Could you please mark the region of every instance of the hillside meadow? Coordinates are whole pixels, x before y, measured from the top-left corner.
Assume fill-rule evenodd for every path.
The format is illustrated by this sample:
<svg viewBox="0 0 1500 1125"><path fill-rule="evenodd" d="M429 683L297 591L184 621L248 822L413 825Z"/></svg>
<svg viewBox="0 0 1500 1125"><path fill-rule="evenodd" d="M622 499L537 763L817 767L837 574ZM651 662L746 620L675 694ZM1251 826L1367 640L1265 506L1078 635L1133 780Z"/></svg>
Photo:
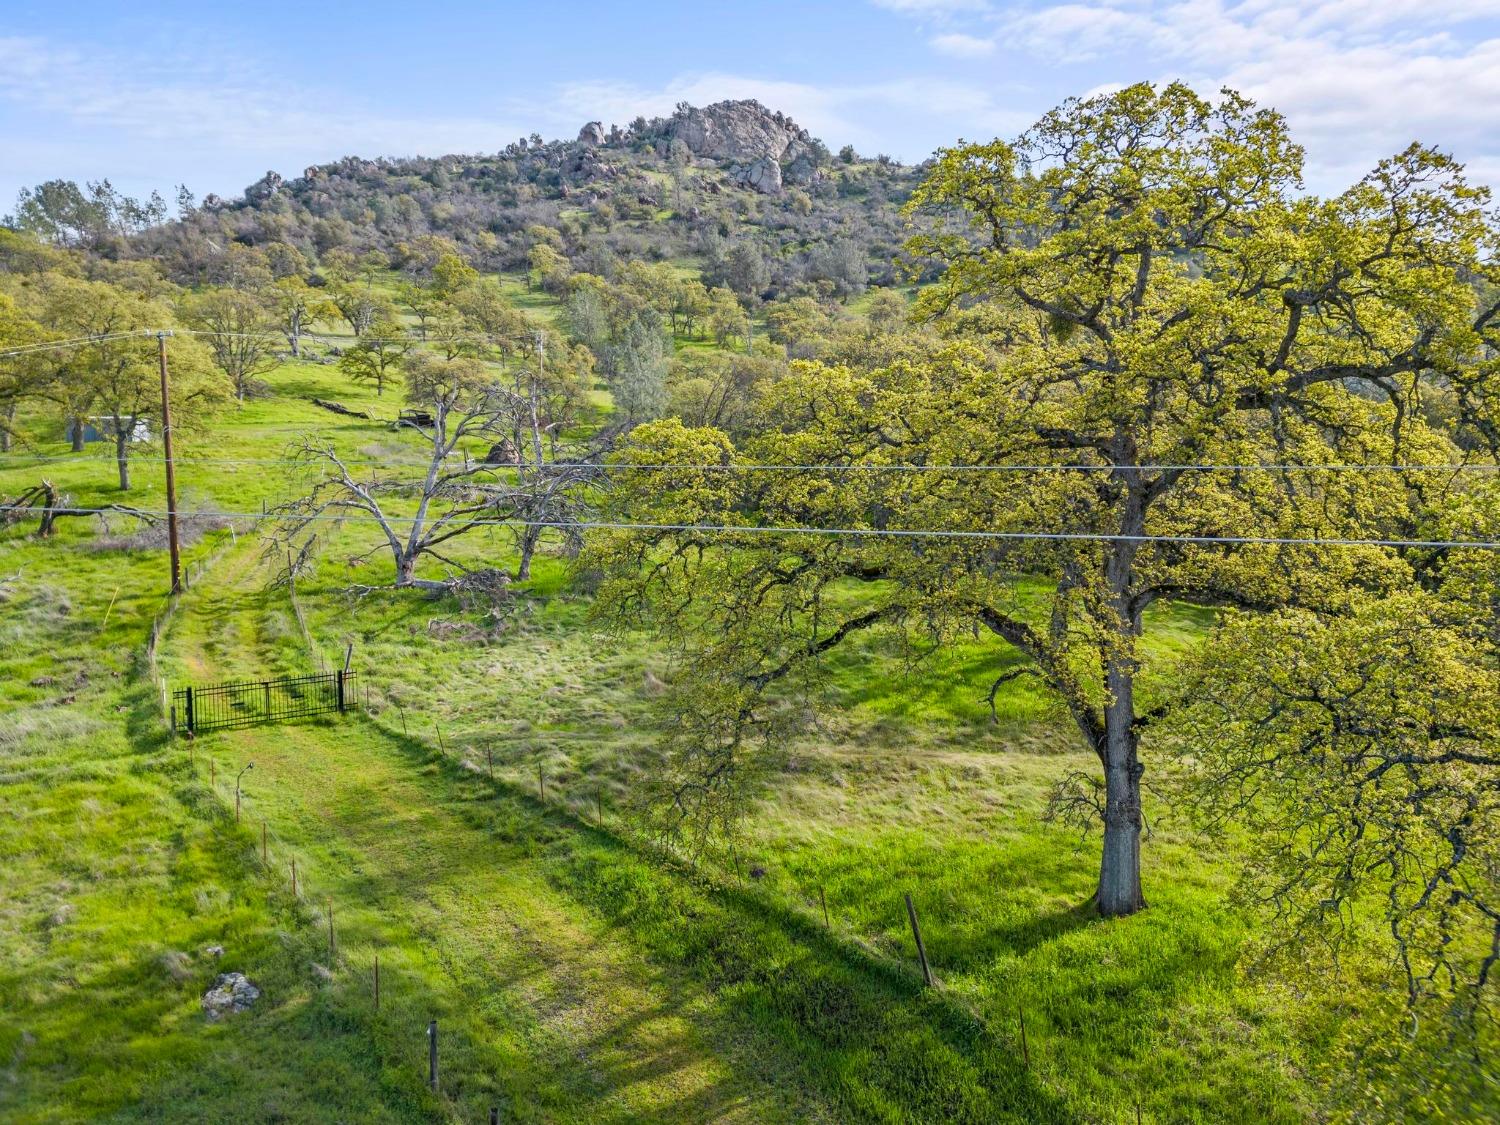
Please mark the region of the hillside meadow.
<svg viewBox="0 0 1500 1125"><path fill-rule="evenodd" d="M793 747L756 804L737 854L690 863L646 841L621 811L655 751L653 696L673 667L648 637L605 631L568 561L552 549L497 617L411 591L350 592L382 581L384 559L350 570L340 560L369 545L371 528L352 520L331 530L319 569L296 588L272 587L252 518L237 517L190 547L191 587L175 604L165 599L165 551L109 545L93 521L65 520L52 542L5 531L0 850L8 876L0 893L0 1104L8 1121L108 1119L477 1120L494 1104L507 1120L1221 1121L1318 1119L1349 1105L1339 1029L1367 1003L1357 983L1298 992L1245 972L1240 956L1253 924L1228 902L1236 857L1208 849L1180 822L1154 823L1146 854L1147 912L1104 923L1088 907L1095 871L1092 843L1040 818L1051 782L1086 759L1064 720L1026 678L1004 685L993 723L983 697L994 672L960 646L930 660L877 632L827 665L823 720ZM269 391L187 440L177 472L186 507L253 514L296 488L275 461L302 431L328 433L347 456L398 460L418 452L411 437L311 406L314 395L393 417L400 399L351 388L334 367L292 362L268 377ZM293 674L336 664L350 643L362 687L359 715L171 741L160 710L160 686ZM0 491L12 493L44 472L80 504L115 501L108 460L15 461L0 476ZM249 1014L206 1023L198 1000L219 970L243 970L265 993ZM1161 607L1161 666L1212 623L1208 610ZM923 989L902 896L914 901L938 987ZM502 563L511 545L497 530L465 541L464 557ZM160 506L159 463L141 462L133 505ZM440 1089L426 1089L426 1028L440 1021ZM246 764L241 823L234 822L234 777Z"/></svg>

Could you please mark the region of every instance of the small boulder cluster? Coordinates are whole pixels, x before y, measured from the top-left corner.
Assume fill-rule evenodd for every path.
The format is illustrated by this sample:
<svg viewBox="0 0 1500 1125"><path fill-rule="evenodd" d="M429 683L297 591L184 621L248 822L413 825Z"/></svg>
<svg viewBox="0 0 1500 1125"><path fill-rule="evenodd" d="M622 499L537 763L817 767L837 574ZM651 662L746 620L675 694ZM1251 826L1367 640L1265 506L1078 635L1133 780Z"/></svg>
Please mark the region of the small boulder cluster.
<svg viewBox="0 0 1500 1125"><path fill-rule="evenodd" d="M213 986L202 997L202 1008L209 1021L216 1022L222 1018L248 1010L261 995L260 989L239 972L219 973Z"/></svg>

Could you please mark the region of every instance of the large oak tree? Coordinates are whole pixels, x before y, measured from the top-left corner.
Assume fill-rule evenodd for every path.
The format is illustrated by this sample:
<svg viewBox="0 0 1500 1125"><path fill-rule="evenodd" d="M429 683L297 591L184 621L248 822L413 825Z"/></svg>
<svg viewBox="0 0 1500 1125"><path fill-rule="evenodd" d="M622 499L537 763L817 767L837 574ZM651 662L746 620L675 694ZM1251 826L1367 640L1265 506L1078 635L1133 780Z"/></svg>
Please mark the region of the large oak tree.
<svg viewBox="0 0 1500 1125"><path fill-rule="evenodd" d="M1428 504L1467 477L1340 470L1336 467L1451 461L1495 431L1494 304L1483 299L1495 232L1485 221L1486 199L1444 155L1414 145L1333 199L1302 192L1301 155L1280 116L1230 93L1212 104L1183 87L1140 86L1061 106L1019 139L943 151L911 204L933 221L908 249L945 268L919 305L949 339L947 348L869 370L809 363L762 394L754 435L735 446L725 434L661 422L636 431L636 462L684 467L621 473L614 500L621 518L667 526L601 537L592 558L605 569L604 605L674 636L685 655L661 806L672 829L722 827L741 807L736 785L774 713L764 696L859 630L897 625L939 644L973 634L993 637L996 681L1029 673L1048 685L1099 765L1060 793L1061 808L1095 808L1104 828L1096 906L1106 916L1140 910L1143 750L1168 698L1142 677L1153 605L1166 598L1260 611L1297 606L1323 620L1348 612L1356 600L1420 585L1423 553L1397 546L1309 544L1306 540L1418 538ZM971 537L704 532L691 525L958 531ZM702 464L850 465L848 471L717 471ZM1202 471L1201 465L1308 467Z"/></svg>

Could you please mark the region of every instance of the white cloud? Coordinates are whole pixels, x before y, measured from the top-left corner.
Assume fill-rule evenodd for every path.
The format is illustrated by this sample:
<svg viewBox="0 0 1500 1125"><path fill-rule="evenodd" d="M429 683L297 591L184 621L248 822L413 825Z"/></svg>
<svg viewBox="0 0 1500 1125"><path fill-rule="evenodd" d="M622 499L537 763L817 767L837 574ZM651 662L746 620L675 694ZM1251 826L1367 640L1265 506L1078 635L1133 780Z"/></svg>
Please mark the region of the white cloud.
<svg viewBox="0 0 1500 1125"><path fill-rule="evenodd" d="M921 15L929 15L945 13L985 11L991 8L987 0L871 0L876 7L896 12Z"/></svg>
<svg viewBox="0 0 1500 1125"><path fill-rule="evenodd" d="M1206 93L1227 85L1283 112L1309 155L1309 181L1323 191L1340 187L1415 138L1451 151L1479 178L1492 180L1500 149L1495 107L1500 104L1500 0L1073 0L1061 3L1006 4L965 16L929 42L934 50L951 56L960 42L994 42L998 51L1019 52L1044 65L1089 65L1093 84L1101 87L1144 78L1159 81L1185 79Z"/></svg>
<svg viewBox="0 0 1500 1125"><path fill-rule="evenodd" d="M976 129L975 135L1012 133L1028 125L1035 114L997 101L997 89L924 78L827 86L722 73L682 75L661 87L651 88L624 83L592 82L564 84L545 102L512 107L512 114L549 121L555 133L566 134L592 119L623 124L638 116L668 116L679 101L702 105L725 99L753 98L771 108L785 111L800 125L833 146L851 142L863 151L891 151L906 159L919 160L929 155L931 145L953 141L947 130L919 150L901 151L898 137L912 131L895 129L896 124L925 124L929 133L932 121L963 122L962 127Z"/></svg>
<svg viewBox="0 0 1500 1125"><path fill-rule="evenodd" d="M666 116L676 105L750 96L786 112L826 141L915 160L962 135L977 139L1016 134L1064 96L1139 80L1185 80L1209 94L1226 84L1284 112L1309 155L1309 184L1318 190L1338 189L1415 138L1451 151L1482 181L1500 186L1500 0L1081 0L984 3L980 0L871 0L912 20L936 55L972 61L960 80L935 61L925 75L900 59L902 78L824 83L778 79L709 69L656 84L565 80L532 96L465 104L460 112L387 110L336 92L298 86L215 43L182 43L164 53L130 45L108 49L0 34L0 135L7 137L0 167L0 209L20 184L60 175L82 179L109 175L129 191L181 181L230 195L271 167L293 176L306 165L350 153L365 155L492 151L526 132L570 136L586 120L625 123L637 115ZM971 76L986 59L984 82Z"/></svg>
<svg viewBox="0 0 1500 1125"><path fill-rule="evenodd" d="M139 167L202 187L205 166L210 177L236 176L238 180L212 183L212 191L234 192L270 167L295 176L306 165L350 153L366 155L487 151L498 148L527 130L492 118L385 115L316 90L298 89L252 70L244 62L187 52L166 56L62 47L36 38L0 37L0 105L8 104L31 123L53 122L87 136L68 145L70 158L63 165L39 162L45 150L34 141L26 154L9 142L5 173L26 182L57 175L64 165L72 176L130 178L128 169ZM173 168L174 159L191 158L192 167Z"/></svg>
<svg viewBox="0 0 1500 1125"><path fill-rule="evenodd" d="M980 58L993 54L996 44L992 39L979 37L957 32L935 35L929 41L929 45L937 52L959 58Z"/></svg>

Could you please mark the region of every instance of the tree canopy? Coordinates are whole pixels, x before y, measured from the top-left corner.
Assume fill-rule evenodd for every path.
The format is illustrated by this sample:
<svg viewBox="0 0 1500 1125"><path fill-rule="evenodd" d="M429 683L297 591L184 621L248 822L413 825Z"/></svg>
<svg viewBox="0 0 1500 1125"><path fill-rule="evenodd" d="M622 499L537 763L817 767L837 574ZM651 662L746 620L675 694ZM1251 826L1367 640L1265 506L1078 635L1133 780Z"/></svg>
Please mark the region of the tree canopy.
<svg viewBox="0 0 1500 1125"><path fill-rule="evenodd" d="M1173 739L1157 729L1175 710L1150 643L1153 604L1168 599L1333 624L1435 589L1464 549L1383 545L1426 538L1447 510L1480 507L1494 474L1365 471L1371 466L1447 464L1493 456L1496 233L1484 215L1488 200L1445 155L1415 145L1328 200L1301 192L1301 154L1280 116L1231 93L1212 103L1181 86L1140 86L1061 106L1016 140L944 150L911 205L939 225L912 238L910 255L946 267L917 305L942 338L871 366L811 361L762 389L746 437L665 421L637 430L634 460L673 469L622 473L613 498L619 512L663 529L602 539L592 559L606 572L605 611L667 632L681 655L668 763L652 796L661 827L676 834L732 827L764 738L786 719L785 685L817 683L817 658L862 630L896 628L928 646L989 635L996 681L1029 674L1047 685L1098 762L1097 773L1062 784L1055 807L1103 821L1097 910L1126 915L1145 905L1139 865L1146 763L1174 764ZM1343 816L1354 789L1297 785L1288 791ZM865 534L760 534L698 527L841 528ZM1256 673L1250 660L1234 660L1230 623L1217 676ZM1335 651L1360 634L1353 623L1308 636ZM1474 521L1457 518L1441 538L1484 539ZM1267 646L1262 659L1297 662L1291 643ZM1494 668L1493 624L1488 638L1473 655ZM1429 850L1442 844L1436 819L1421 826ZM1252 741L1238 749L1244 770L1257 769ZM747 468L767 464L816 467L772 472ZM1495 785L1492 759L1474 765Z"/></svg>

